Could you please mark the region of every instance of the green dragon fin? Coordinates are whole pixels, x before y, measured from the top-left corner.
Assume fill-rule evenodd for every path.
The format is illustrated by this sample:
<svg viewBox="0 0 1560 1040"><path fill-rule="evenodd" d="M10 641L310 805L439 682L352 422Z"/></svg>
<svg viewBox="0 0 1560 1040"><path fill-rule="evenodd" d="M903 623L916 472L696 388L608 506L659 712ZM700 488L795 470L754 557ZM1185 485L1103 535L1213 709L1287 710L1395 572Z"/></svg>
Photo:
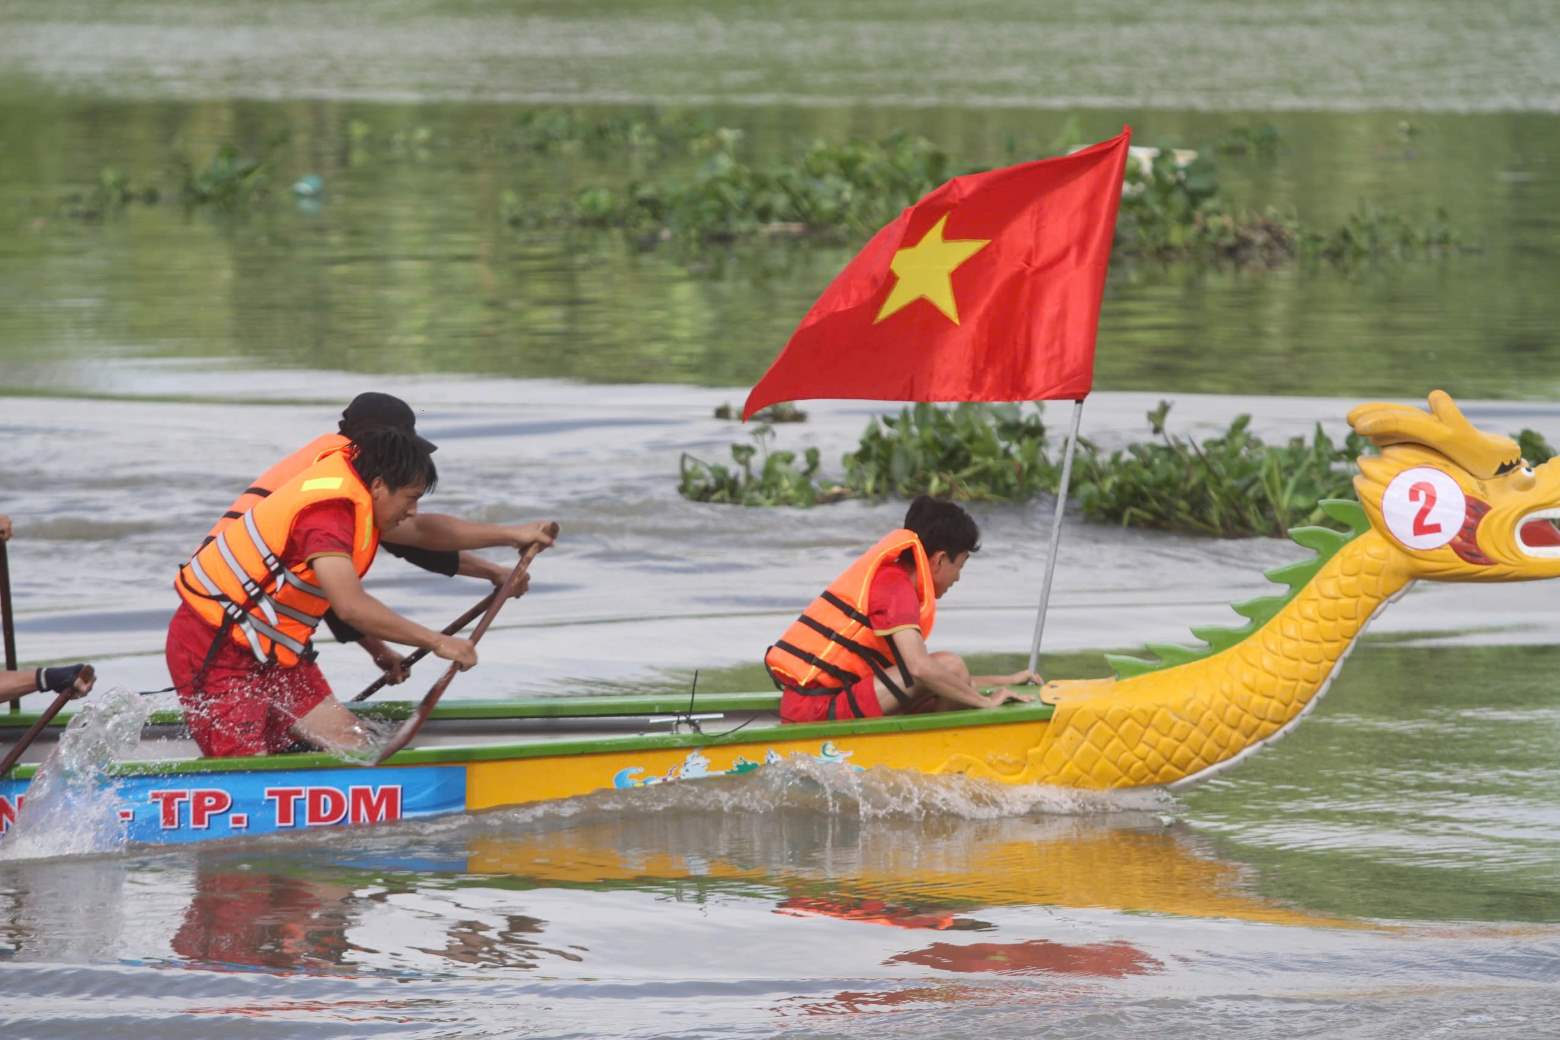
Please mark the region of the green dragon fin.
<svg viewBox="0 0 1560 1040"><path fill-rule="evenodd" d="M1204 626L1193 628L1191 634L1203 642L1202 646L1185 646L1177 644L1150 644L1145 648L1155 657L1143 658L1126 655L1108 654L1105 659L1120 680L1202 659L1232 648L1254 633L1280 612L1287 603L1314 578L1324 564L1345 545L1369 529L1369 521L1359 503L1353 500L1329 499L1318 503L1323 514L1349 528L1344 532L1318 526L1295 527L1287 533L1294 542L1315 554L1310 558L1279 566L1265 572L1265 578L1288 587L1284 593L1262 596L1231 605L1234 611L1247 621L1238 627Z"/></svg>

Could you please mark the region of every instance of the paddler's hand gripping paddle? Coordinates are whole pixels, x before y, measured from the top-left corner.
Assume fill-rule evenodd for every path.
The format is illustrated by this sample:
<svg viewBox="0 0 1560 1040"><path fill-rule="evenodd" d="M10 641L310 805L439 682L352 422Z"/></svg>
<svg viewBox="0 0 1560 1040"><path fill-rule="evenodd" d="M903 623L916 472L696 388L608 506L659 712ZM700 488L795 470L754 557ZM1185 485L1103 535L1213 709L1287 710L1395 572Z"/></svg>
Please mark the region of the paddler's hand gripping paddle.
<svg viewBox="0 0 1560 1040"><path fill-rule="evenodd" d="M446 672L426 694L413 716L406 720L391 741L379 754L374 763L380 765L412 740L460 669L458 663L452 663ZM533 542L503 584L493 595L484 614L471 635L470 642L477 644L505 602L514 596L532 561L543 546Z"/></svg>

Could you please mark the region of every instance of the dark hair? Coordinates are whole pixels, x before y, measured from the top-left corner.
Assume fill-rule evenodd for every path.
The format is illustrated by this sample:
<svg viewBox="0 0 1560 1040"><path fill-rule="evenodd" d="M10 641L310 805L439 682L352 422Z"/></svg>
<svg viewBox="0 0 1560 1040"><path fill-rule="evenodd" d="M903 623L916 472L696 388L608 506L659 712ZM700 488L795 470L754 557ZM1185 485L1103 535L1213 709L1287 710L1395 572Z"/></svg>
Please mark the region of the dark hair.
<svg viewBox="0 0 1560 1040"><path fill-rule="evenodd" d="M426 444L408 430L390 426L374 426L358 431L351 441L356 450L352 464L365 485L370 485L377 477L392 491L416 484L423 484L426 491L432 491L437 484L437 471Z"/></svg>
<svg viewBox="0 0 1560 1040"><path fill-rule="evenodd" d="M979 551L979 530L973 518L957 503L922 494L912 501L906 513L903 526L918 535L928 556L943 550L950 558Z"/></svg>

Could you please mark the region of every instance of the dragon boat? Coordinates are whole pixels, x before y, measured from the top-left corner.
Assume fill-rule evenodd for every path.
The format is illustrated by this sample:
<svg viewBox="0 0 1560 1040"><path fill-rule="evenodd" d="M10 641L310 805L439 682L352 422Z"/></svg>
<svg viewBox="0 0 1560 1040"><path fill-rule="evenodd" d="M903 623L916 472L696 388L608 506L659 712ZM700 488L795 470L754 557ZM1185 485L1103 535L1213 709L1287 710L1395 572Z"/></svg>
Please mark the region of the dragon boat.
<svg viewBox="0 0 1560 1040"><path fill-rule="evenodd" d="M1152 658L1112 657L1113 678L1048 682L1037 702L990 710L781 726L774 692L671 697L612 696L450 704L434 711L416 746L370 768L318 753L235 759L199 759L175 712L154 715L134 756L111 767L100 781L111 820L133 842L169 843L470 811L750 772L797 754L856 769L881 767L1015 784L1086 788L1179 788L1216 774L1289 732L1315 705L1371 618L1415 581L1502 582L1560 577L1560 459L1530 466L1512 439L1475 429L1445 392L1435 391L1426 410L1395 404L1365 404L1351 411L1348 422L1380 452L1358 458L1357 500L1324 501L1322 509L1340 527L1301 527L1290 536L1313 556L1266 573L1286 591L1234 605L1243 626L1193 628L1199 646L1151 645ZM0 834L13 825L43 753L62 727L52 726L25 762L0 782ZM405 719L414 706L384 703L363 709L384 719ZM0 739L33 720L24 714L0 718Z"/></svg>

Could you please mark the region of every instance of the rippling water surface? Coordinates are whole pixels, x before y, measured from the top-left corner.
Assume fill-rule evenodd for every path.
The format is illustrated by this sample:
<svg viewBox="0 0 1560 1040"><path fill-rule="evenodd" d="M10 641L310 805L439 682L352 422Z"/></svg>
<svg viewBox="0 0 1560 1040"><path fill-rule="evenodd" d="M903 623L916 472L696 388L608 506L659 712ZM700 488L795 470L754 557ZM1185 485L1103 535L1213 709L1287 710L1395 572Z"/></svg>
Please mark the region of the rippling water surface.
<svg viewBox="0 0 1560 1040"><path fill-rule="evenodd" d="M1140 1029L1171 1036L1543 1035L1560 965L1560 914L1549 895L1560 876L1560 784L1532 768L1553 749L1554 715L1535 678L1490 701L1479 686L1481 651L1408 651L1382 647L1357 654L1325 707L1296 734L1240 772L1180 801L1144 794L1095 799L794 763L735 778L360 832L53 861L0 862L0 956L6 957L8 1035L509 1036L890 1035L979 1030L993 1036L1107 1036ZM1446 679L1436 703L1411 699L1407 687L1426 664ZM1420 733L1358 755L1362 734L1395 727ZM1476 770L1484 797L1451 798L1463 770ZM1547 649L1521 655L1534 677L1555 662ZM1444 755L1451 733L1462 750L1452 763Z"/></svg>
<svg viewBox="0 0 1560 1040"><path fill-rule="evenodd" d="M1556 390L1557 30L1553 5L1510 0L1489 4L1007 4L726 4L200 4L14 0L0 9L0 504L17 522L9 551L23 663L95 660L94 722L0 849L0 1034L9 1037L991 1037L1521 1037L1551 1035L1560 964L1560 792L1555 593L1545 586L1418 587L1386 613L1303 726L1237 770L1181 795L1078 796L791 762L747 775L414 824L178 849L121 848L80 828L72 800L158 686L173 567L253 474L331 425L344 400L367 388L404 395L442 451L434 509L506 522L554 516L566 532L451 693L471 699L552 695L757 680L739 669L902 503L744 511L688 503L674 492L680 455L720 458L743 431L710 415L742 395L855 244L777 243L687 251L504 217L556 208L580 188L695 167L697 153L614 150L526 136L539 104L570 104L578 117L736 128L757 159L902 128L934 139L960 166L1002 163L1134 124L1140 142L1205 147L1235 131L1273 124L1276 153L1218 156L1221 187L1238 206L1273 207L1323 231L1372 206L1420 222L1442 209L1467 248L1429 261L1235 271L1118 263L1111 274L1085 434L1109 445L1144 436L1143 413L1171 395L1173 429L1204 434L1249 411L1265 437L1329 430L1363 397L1416 398L1445 385L1481 426L1560 437ZM1269 591L1260 572L1302 553L1277 539L1216 542L1069 523L1046 646L1070 653L1184 638L1187 626L1230 622L1226 604ZM940 613L940 643L1009 662L1028 645L1049 506L976 506L985 545ZM222 143L268 160L271 194L237 215L185 209L170 199L180 157L201 163ZM376 596L428 623L452 618L483 592L384 560L370 578ZM818 402L778 446L818 446L833 467L876 407ZM165 198L96 217L80 208L107 166ZM341 693L372 677L358 651L327 645L321 660ZM1047 670L1098 669L1097 657L1050 656ZM297 199L287 186L313 173L325 193Z"/></svg>

